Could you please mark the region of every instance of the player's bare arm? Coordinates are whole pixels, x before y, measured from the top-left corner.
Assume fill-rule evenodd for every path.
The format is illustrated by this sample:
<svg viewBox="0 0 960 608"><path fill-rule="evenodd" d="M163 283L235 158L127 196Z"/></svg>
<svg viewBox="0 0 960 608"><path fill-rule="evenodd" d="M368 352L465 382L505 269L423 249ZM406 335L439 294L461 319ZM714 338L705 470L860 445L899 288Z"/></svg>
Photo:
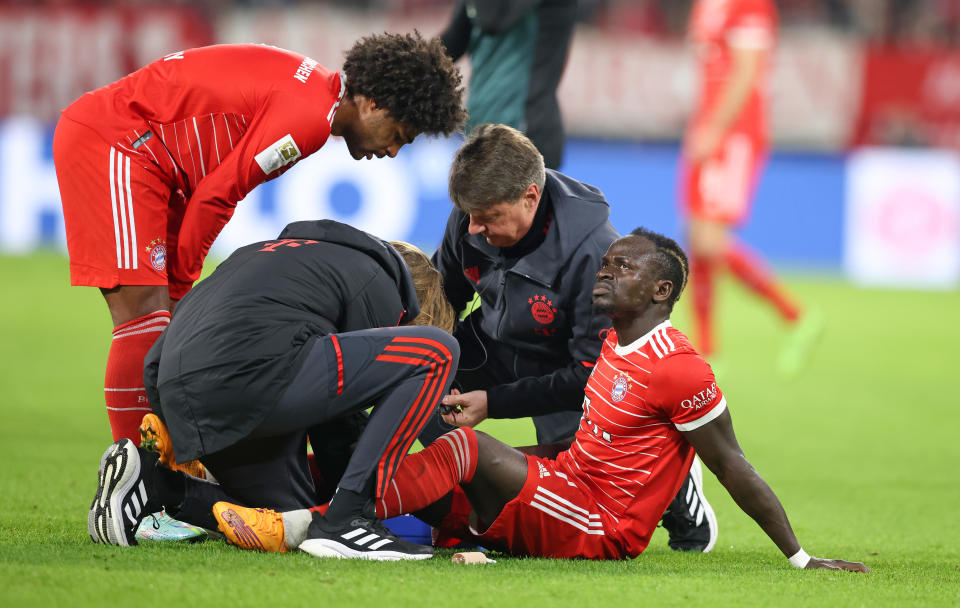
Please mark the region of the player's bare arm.
<svg viewBox="0 0 960 608"><path fill-rule="evenodd" d="M692 131L685 144L685 153L689 161L694 164L701 162L716 152L717 147L734 120L738 117L759 77L769 51L765 49L732 47L733 65L729 80L725 84L716 105L705 121Z"/></svg>
<svg viewBox="0 0 960 608"><path fill-rule="evenodd" d="M683 432L685 438L692 445L703 462L715 475L741 509L757 522L764 531L787 557L793 556L802 549L792 529L786 514L778 498L745 457L735 436L729 411L724 411L717 419L694 430ZM805 568L810 569L821 568L865 572L871 571L863 563L811 557Z"/></svg>

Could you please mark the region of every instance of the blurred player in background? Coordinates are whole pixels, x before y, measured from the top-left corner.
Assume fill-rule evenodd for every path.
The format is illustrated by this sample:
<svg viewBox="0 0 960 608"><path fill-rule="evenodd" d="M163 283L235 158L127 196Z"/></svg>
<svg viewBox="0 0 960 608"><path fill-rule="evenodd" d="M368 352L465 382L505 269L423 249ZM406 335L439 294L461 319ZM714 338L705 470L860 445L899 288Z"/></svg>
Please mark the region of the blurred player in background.
<svg viewBox="0 0 960 608"><path fill-rule="evenodd" d="M542 153L547 168L557 169L562 161L565 136L556 91L563 73L577 14L577 0L458 0L450 22L441 38L454 61L469 53L472 71L469 86L467 134L480 124L489 123L507 124L524 132Z"/></svg>
<svg viewBox="0 0 960 608"><path fill-rule="evenodd" d="M771 304L785 321L796 326L790 345L781 355L780 368L787 373L796 371L820 325L816 315L807 315L801 324L801 307L784 289L761 258L734 235L734 229L747 219L759 174L768 154L767 104L768 96L767 75L777 36L777 13L773 0L697 0L693 5L688 32L696 47L699 66L700 98L689 124L684 143L682 195L687 221L687 234L691 256L691 288L698 350L709 358L715 351L713 319L715 279L722 270L729 270L746 286Z"/></svg>
<svg viewBox="0 0 960 608"><path fill-rule="evenodd" d="M687 280L687 257L675 241L642 228L614 242L606 251L592 291L594 302L614 322L583 395L582 419L572 446L551 459L525 454L467 426L447 433L426 449L407 458L393 479L391 489L376 505L379 517L413 512L448 533L515 554L560 558L618 559L638 556L647 546L662 512L686 477L697 453L715 474L739 506L757 522L795 568L869 571L862 563L811 557L803 550L777 497L745 458L733 430L730 413L709 365L692 347L685 335L671 325L670 314ZM257 525L257 532L278 536L310 519L308 510L273 514L274 528ZM251 522L263 521L250 509L237 508ZM250 541L234 536L231 541L247 548L256 548ZM458 412L444 415L450 423L458 423Z"/></svg>
<svg viewBox="0 0 960 608"><path fill-rule="evenodd" d="M439 275L420 251L400 243L396 248L355 228L329 220L290 223L276 240L241 247L183 298L171 323L148 354L144 378L152 407L170 431L165 451L181 463L199 458L216 476L218 484L207 483L157 464L158 457L123 438L108 448L101 460L98 491L88 517L89 534L95 542L125 546L135 544L134 533L143 517L162 506L175 518L212 529L217 526L211 509L217 501L229 500L284 509L309 508L317 503L316 489L307 465L306 436L312 427L374 408L337 483L337 491L324 515L316 513L303 529L319 555L373 559L417 559L431 557L432 548L406 542L385 529L374 516L373 499L383 495L423 425L435 412L455 373L459 348L450 334L454 312L443 296ZM428 280L416 281L407 266L411 266L433 272ZM392 327L443 323L446 327ZM427 312L421 320L420 301Z"/></svg>
<svg viewBox="0 0 960 608"><path fill-rule="evenodd" d="M354 159L391 156L422 132L449 134L463 123L461 77L438 39L425 40L418 35L379 34L361 39L349 50L341 72L329 70L308 57L267 45L219 45L173 53L110 85L86 94L64 110L54 135L53 154L63 203L72 284L100 287L115 325L104 378L106 404L114 439L128 438L139 444L138 426L149 407L143 387L143 357L170 320L170 312L200 275L205 255L241 199L260 183L276 177L324 145L330 135L342 136Z"/></svg>

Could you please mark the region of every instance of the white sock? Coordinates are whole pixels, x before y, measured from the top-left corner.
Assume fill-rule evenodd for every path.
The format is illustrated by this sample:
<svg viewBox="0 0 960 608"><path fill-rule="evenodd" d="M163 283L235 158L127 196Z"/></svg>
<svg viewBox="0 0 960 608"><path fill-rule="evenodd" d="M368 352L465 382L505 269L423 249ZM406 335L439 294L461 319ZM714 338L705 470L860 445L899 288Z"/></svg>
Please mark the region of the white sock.
<svg viewBox="0 0 960 608"><path fill-rule="evenodd" d="M285 540L286 544L289 549L296 549L305 540L308 528L312 519L311 511L307 509L299 509L301 510L288 511L281 513L284 526Z"/></svg>

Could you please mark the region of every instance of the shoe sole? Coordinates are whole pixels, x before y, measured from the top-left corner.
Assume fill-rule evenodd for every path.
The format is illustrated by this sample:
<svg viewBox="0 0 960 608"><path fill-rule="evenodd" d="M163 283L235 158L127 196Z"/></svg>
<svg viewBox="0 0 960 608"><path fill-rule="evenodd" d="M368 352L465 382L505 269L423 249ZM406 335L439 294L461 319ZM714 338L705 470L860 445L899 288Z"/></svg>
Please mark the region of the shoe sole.
<svg viewBox="0 0 960 608"><path fill-rule="evenodd" d="M139 476L140 470L140 460L132 441L128 440L121 440L108 447L102 457L98 474L98 489L88 515L88 531L93 542L121 546L135 545L136 541L130 541L125 533L121 510L121 500L132 488Z"/></svg>
<svg viewBox="0 0 960 608"><path fill-rule="evenodd" d="M315 538L306 540L300 544L299 549L315 557L324 558L351 559L362 559L380 561L421 560L433 558L433 554L410 554L391 551L357 551L330 539L319 539Z"/></svg>
<svg viewBox="0 0 960 608"><path fill-rule="evenodd" d="M94 543L100 543L101 541L96 525L96 509L98 501L100 500L103 489L103 477L106 459L113 453L114 446L112 445L102 454L98 469L98 488L89 510L88 515L88 533Z"/></svg>
<svg viewBox="0 0 960 608"><path fill-rule="evenodd" d="M693 480L694 490L700 503L703 507L704 514L708 522L708 526L710 531L710 538L708 543L702 552L706 553L712 550L716 542L718 535L718 525L715 513L707 500L702 490L703 482L703 478L702 467L699 458L696 456L690 470L690 474Z"/></svg>

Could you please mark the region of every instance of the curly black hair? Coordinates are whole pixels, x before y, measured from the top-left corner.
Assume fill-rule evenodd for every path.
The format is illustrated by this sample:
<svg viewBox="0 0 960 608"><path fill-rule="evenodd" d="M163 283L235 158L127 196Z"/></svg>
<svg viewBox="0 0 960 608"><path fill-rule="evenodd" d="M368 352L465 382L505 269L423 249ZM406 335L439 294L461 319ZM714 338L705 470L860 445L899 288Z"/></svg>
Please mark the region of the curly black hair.
<svg viewBox="0 0 960 608"><path fill-rule="evenodd" d="M374 34L361 39L347 52L343 70L346 76L348 93L362 95L373 100L378 107L385 108L393 118L421 132L447 135L461 127L466 119L466 112L462 106L463 89L461 85L462 77L458 68L452 62L439 38L425 39L415 30L412 34Z"/></svg>
<svg viewBox="0 0 960 608"><path fill-rule="evenodd" d="M667 301L668 309L671 310L685 288L689 273L689 264L688 259L684 251L676 241L661 234L639 226L629 234L645 238L655 246L659 264L664 278L671 281L674 285L674 289Z"/></svg>

